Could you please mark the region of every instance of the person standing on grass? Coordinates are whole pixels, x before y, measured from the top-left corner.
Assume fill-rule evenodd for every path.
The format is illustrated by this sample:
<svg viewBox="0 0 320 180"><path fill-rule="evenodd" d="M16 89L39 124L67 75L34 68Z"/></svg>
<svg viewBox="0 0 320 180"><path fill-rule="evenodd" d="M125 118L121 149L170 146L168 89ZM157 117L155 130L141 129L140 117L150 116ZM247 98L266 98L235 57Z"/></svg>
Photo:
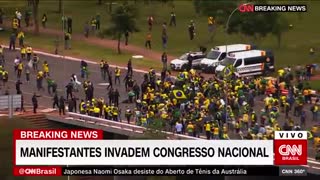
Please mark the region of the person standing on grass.
<svg viewBox="0 0 320 180"><path fill-rule="evenodd" d="M162 36L162 45L164 50L166 50L167 46L167 41L168 37L166 33L163 33Z"/></svg>
<svg viewBox="0 0 320 180"><path fill-rule="evenodd" d="M89 37L89 33L90 29L89 22L87 21L84 26L84 34L87 39Z"/></svg>
<svg viewBox="0 0 320 180"><path fill-rule="evenodd" d="M21 48L24 44L24 38L25 36L23 31L21 30L20 30L17 36L17 37L19 41L19 45Z"/></svg>
<svg viewBox="0 0 320 180"><path fill-rule="evenodd" d="M173 10L170 15L171 17L170 16L170 21L169 26L173 26L176 27L176 15Z"/></svg>
<svg viewBox="0 0 320 180"><path fill-rule="evenodd" d="M67 32L71 34L72 32L72 18L70 15L67 19Z"/></svg>
<svg viewBox="0 0 320 180"><path fill-rule="evenodd" d="M10 36L9 50L15 50L16 38L16 34L14 33L13 32Z"/></svg>
<svg viewBox="0 0 320 180"><path fill-rule="evenodd" d="M61 18L62 22L62 28L63 30L67 30L67 22L68 18L66 16L62 16L62 20Z"/></svg>
<svg viewBox="0 0 320 180"><path fill-rule="evenodd" d="M42 19L42 24L43 28L46 28L47 16L46 14L43 14Z"/></svg>
<svg viewBox="0 0 320 180"><path fill-rule="evenodd" d="M127 47L128 43L129 35L129 31L127 30L126 29L125 36L125 44Z"/></svg>
<svg viewBox="0 0 320 180"><path fill-rule="evenodd" d="M93 17L91 20L91 30L94 35L96 28L96 24L97 22L95 18Z"/></svg>
<svg viewBox="0 0 320 180"><path fill-rule="evenodd" d="M190 40L193 40L196 33L195 32L195 26L193 20L191 20L189 25L188 28L189 36Z"/></svg>
<svg viewBox="0 0 320 180"><path fill-rule="evenodd" d="M147 36L146 37L145 47L151 49L151 43L152 37L151 32L148 32Z"/></svg>
<svg viewBox="0 0 320 180"><path fill-rule="evenodd" d="M30 25L30 21L31 13L29 9L28 8L25 12L25 21L26 27L29 27Z"/></svg>
<svg viewBox="0 0 320 180"><path fill-rule="evenodd" d="M0 24L2 25L3 24L3 20L4 12L2 8L0 10Z"/></svg>
<svg viewBox="0 0 320 180"><path fill-rule="evenodd" d="M149 16L148 18L148 22L149 30L150 32L152 30L153 22L154 21L153 16Z"/></svg>
<svg viewBox="0 0 320 180"><path fill-rule="evenodd" d="M166 52L163 52L162 57L161 55L161 59L163 66L163 71L167 70L167 56Z"/></svg>
<svg viewBox="0 0 320 180"><path fill-rule="evenodd" d="M65 49L71 49L70 40L71 42L71 34L68 32L65 33L65 39L64 37L65 41Z"/></svg>
<svg viewBox="0 0 320 180"><path fill-rule="evenodd" d="M15 13L17 20L18 18L18 27L20 28L21 27L21 23L22 15L21 13L17 8Z"/></svg>
<svg viewBox="0 0 320 180"><path fill-rule="evenodd" d="M95 18L96 22L96 30L100 30L100 26L101 18L100 14L98 13Z"/></svg>

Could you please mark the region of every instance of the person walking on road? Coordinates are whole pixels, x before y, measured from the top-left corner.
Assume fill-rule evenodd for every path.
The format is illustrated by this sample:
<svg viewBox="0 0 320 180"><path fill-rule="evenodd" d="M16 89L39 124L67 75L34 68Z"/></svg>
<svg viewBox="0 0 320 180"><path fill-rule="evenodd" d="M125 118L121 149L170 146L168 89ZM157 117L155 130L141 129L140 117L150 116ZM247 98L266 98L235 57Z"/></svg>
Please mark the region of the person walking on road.
<svg viewBox="0 0 320 180"><path fill-rule="evenodd" d="M112 76L112 72L107 73L110 75L108 75L108 79L109 83L108 81L109 85L107 87L107 91L110 87L112 90L113 86Z"/></svg>
<svg viewBox="0 0 320 180"><path fill-rule="evenodd" d="M32 97L33 111L34 115L35 114L37 113L38 103L37 97L41 97L37 95L36 94L35 92L34 95Z"/></svg>
<svg viewBox="0 0 320 180"><path fill-rule="evenodd" d="M69 95L71 99L73 96L73 84L71 82L67 84L66 88L67 100L69 99Z"/></svg>
<svg viewBox="0 0 320 180"><path fill-rule="evenodd" d="M26 82L29 83L30 81L30 66L28 65L26 65L25 68Z"/></svg>
<svg viewBox="0 0 320 180"><path fill-rule="evenodd" d="M17 94L21 94L22 93L21 90L21 86L22 82L18 79L16 83L16 90Z"/></svg>
<svg viewBox="0 0 320 180"><path fill-rule="evenodd" d="M117 67L116 66L115 73L115 78L114 81L116 86L117 82L118 82L120 86L120 82L121 70Z"/></svg>
<svg viewBox="0 0 320 180"><path fill-rule="evenodd" d="M34 72L37 72L38 71L39 57L38 58L37 54L34 54L32 61L32 65Z"/></svg>
<svg viewBox="0 0 320 180"><path fill-rule="evenodd" d="M17 66L17 78L20 79L22 74L22 72L24 68L24 66L22 62L21 63L21 59L19 63Z"/></svg>
<svg viewBox="0 0 320 180"><path fill-rule="evenodd" d="M54 110L56 106L59 107L59 98L57 93L56 92L53 98L53 108Z"/></svg>
<svg viewBox="0 0 320 180"><path fill-rule="evenodd" d="M131 109L127 106L126 109L127 107L125 115L127 120L127 123L130 124L131 118L133 114Z"/></svg>
<svg viewBox="0 0 320 180"><path fill-rule="evenodd" d="M133 76L133 72L132 63L131 57L128 61L127 66L127 75L132 76Z"/></svg>
<svg viewBox="0 0 320 180"><path fill-rule="evenodd" d="M44 91L43 85L43 81L44 77L43 76L43 72L41 71L40 70L37 74L36 79L37 83L37 87L38 91L43 90Z"/></svg>
<svg viewBox="0 0 320 180"><path fill-rule="evenodd" d="M26 49L27 59L29 62L31 59L31 58L33 51L32 47L29 45L28 45ZM36 54L35 53L35 55L36 55Z"/></svg>
<svg viewBox="0 0 320 180"><path fill-rule="evenodd" d="M100 69L101 77L104 81L106 79L106 75L104 67L105 63L104 59L103 61L102 59L100 62Z"/></svg>
<svg viewBox="0 0 320 180"><path fill-rule="evenodd" d="M120 94L117 88L114 92L113 97L114 95L113 99L114 97L114 103L116 107L119 107L119 102Z"/></svg>
<svg viewBox="0 0 320 180"><path fill-rule="evenodd" d="M14 33L13 32L10 36L9 50L15 50L16 40L16 34Z"/></svg>
<svg viewBox="0 0 320 180"><path fill-rule="evenodd" d="M59 100L59 114L61 117L61 114L65 115L65 100L63 96L61 96Z"/></svg>

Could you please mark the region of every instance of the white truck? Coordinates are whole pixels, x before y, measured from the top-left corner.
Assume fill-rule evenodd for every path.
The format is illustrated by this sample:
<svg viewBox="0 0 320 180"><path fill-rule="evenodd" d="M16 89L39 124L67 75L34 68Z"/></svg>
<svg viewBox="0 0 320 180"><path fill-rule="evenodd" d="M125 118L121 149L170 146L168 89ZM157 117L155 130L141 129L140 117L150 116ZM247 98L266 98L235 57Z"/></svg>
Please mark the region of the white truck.
<svg viewBox="0 0 320 180"><path fill-rule="evenodd" d="M175 70L177 71L187 69L189 64L189 60L192 61L192 67L194 62L199 61L199 63L201 59L205 57L205 54L202 52L189 52L184 54L177 59L172 60L170 63L171 70Z"/></svg>
<svg viewBox="0 0 320 180"><path fill-rule="evenodd" d="M228 53L236 52L245 51L251 50L256 48L255 46L247 44L234 44L230 45L227 45L217 46L209 51L205 58L202 59L199 64L194 64L194 66L200 68L203 72L208 73L213 73L215 72L215 68L225 59Z"/></svg>
<svg viewBox="0 0 320 180"><path fill-rule="evenodd" d="M223 60L221 64L216 67L215 72L217 74L221 74L221 73L225 68L227 66L231 65L236 68L236 70L235 74L240 77L263 75L264 75L275 71L274 62L274 56L272 52L271 51L259 50L253 50L249 51L245 51L241 52L231 53Z"/></svg>

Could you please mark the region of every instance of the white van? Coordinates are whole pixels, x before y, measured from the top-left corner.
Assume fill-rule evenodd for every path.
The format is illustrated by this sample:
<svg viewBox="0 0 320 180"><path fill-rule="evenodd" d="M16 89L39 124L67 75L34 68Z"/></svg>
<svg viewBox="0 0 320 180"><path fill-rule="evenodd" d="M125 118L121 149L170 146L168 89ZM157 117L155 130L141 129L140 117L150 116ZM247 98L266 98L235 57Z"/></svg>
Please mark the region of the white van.
<svg viewBox="0 0 320 180"><path fill-rule="evenodd" d="M221 73L224 69L225 67L232 64L236 69L236 75L240 77L246 76L250 76L263 75L272 72L274 72L275 69L274 64L274 56L272 52L271 51L257 50L253 50L249 51L245 51L241 52L231 53L222 61L220 65L217 66L215 71L217 75L218 74Z"/></svg>
<svg viewBox="0 0 320 180"><path fill-rule="evenodd" d="M251 50L256 48L255 46L247 44L231 44L233 45L229 45L217 46L210 51L205 58L200 61L200 64L193 64L194 67L198 67L199 68L204 72L211 73L209 72L214 73L214 71L215 67L219 65L223 59L225 59L227 55L227 51L229 53L235 52L246 51Z"/></svg>

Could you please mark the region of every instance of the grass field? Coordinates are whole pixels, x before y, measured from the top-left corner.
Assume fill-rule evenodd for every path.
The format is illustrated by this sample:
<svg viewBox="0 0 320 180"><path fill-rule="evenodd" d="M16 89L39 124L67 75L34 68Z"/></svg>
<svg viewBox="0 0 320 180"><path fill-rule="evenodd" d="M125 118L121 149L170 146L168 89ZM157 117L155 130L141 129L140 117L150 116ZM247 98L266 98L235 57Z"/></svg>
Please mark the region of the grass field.
<svg viewBox="0 0 320 180"><path fill-rule="evenodd" d="M175 55L179 55L190 50L198 50L198 45L204 45L210 48L216 45L239 43L253 43L264 49L272 49L275 53L277 67L288 65L311 63L319 62L319 55L320 50L319 46L320 40L318 37L318 31L319 25L314 21L320 18L320 2L316 1L309 1L304 3L308 5L308 13L288 13L284 14L288 19L293 28L283 36L282 46L278 49L276 39L272 36L256 40L239 35L229 35L225 34L222 27L217 27L216 34L213 42L208 42L207 21L206 17L196 15L191 1L174 1L175 8L175 12L177 16L177 27L168 27L168 53ZM137 21L141 31L133 34L130 38L129 42L139 46L143 46L147 29L147 15L154 15L156 25L152 31L153 35L153 48L162 52L160 33L161 33L161 25L164 21L169 22L171 9L171 5L163 5L159 3L155 3L148 5L144 5L141 1L136 5L140 10L140 16ZM105 4L98 6L96 0L90 1L79 1L64 0L64 13L73 17L74 32L82 33L84 22L91 19L97 13L101 13L102 27L107 27L110 18ZM58 1L40 1L40 17L45 12L48 16L48 27L51 28L61 29L61 16L54 12L58 9ZM0 1L0 7L4 8L8 14L12 14L15 8L25 9L26 2L21 0L15 0L16 3L8 3L8 1ZM188 24L191 19L195 21L197 34L195 41L191 42L188 38L187 28ZM309 47L314 47L318 53L316 51L316 58L312 59L308 56ZM237 13L234 16L242 15ZM287 0L282 3L288 3ZM120 3L119 0L114 2Z"/></svg>
<svg viewBox="0 0 320 180"><path fill-rule="evenodd" d="M82 57L94 60L99 63L101 59L107 60L111 64L115 64L119 65L126 66L128 59L132 56L129 54L123 53L119 55L114 51L110 49L106 49L99 46L92 46L80 41L73 41L71 44L73 49L69 50L64 50L64 46L63 42L60 43L59 50L59 54L68 56L77 57ZM38 48L43 49L50 53L54 53L55 47L55 43L56 37L47 36L45 35L35 36L29 33L26 38L26 44L31 43L34 48ZM156 69L160 69L160 62L157 64L152 60L145 58L142 60L133 60L133 66L137 68L149 67L153 66ZM8 40L9 32L0 32L0 42L7 44Z"/></svg>

